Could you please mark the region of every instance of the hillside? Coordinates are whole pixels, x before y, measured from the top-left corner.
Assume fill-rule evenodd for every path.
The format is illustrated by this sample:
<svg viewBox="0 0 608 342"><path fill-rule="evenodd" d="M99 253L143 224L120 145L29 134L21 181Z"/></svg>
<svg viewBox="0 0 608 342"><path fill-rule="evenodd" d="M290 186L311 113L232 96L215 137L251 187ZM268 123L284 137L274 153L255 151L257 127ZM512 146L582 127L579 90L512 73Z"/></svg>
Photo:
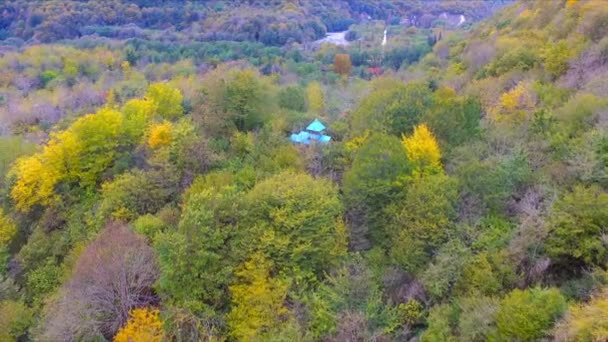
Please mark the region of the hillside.
<svg viewBox="0 0 608 342"><path fill-rule="evenodd" d="M486 17L510 0L474 1L453 0L448 1L393 0L373 1L362 0L350 1L341 0L337 1L318 0L308 1L287 0L241 1L220 1L214 0L192 1L128 1L124 0L98 1L57 0L40 2L36 0L9 0L0 5L0 39L12 38L45 43L94 35L121 39L134 38L153 38L157 40L180 40L215 41L220 40L260 42L267 45L281 46L292 42L303 43L323 38L326 32L345 31L352 24L367 20L384 20L394 22L406 19L413 25L427 27L441 24L441 14L465 15L469 22L474 22Z"/></svg>
<svg viewBox="0 0 608 342"><path fill-rule="evenodd" d="M449 1L190 1L10 1L1 3L0 112L0 341L536 341L606 341L608 337L608 9L603 0ZM330 31L342 31L346 44L312 43Z"/></svg>

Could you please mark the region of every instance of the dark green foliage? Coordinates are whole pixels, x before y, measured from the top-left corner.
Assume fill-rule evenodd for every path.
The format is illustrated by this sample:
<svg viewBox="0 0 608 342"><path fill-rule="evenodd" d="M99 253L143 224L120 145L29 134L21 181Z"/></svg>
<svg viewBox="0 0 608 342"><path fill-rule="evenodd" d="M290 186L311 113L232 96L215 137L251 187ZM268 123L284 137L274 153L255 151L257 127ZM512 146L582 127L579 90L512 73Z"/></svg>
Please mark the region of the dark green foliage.
<svg viewBox="0 0 608 342"><path fill-rule="evenodd" d="M340 326L340 320L344 320L345 316L356 315L363 316L362 326L350 327L355 329L364 336L372 336L383 333L389 333L398 328L404 321L404 317L398 306L393 303L383 302L381 289L373 279L368 264L359 256L355 256L352 260L337 269L309 300L311 308L311 329L315 337L320 338L326 336L336 335L340 336L343 332Z"/></svg>
<svg viewBox="0 0 608 342"><path fill-rule="evenodd" d="M298 86L288 86L280 90L278 96L278 103L280 107L291 110L301 112L307 112L307 106L305 90Z"/></svg>
<svg viewBox="0 0 608 342"><path fill-rule="evenodd" d="M411 169L404 150L399 139L392 136L374 134L360 147L355 156L351 168L345 173L343 188L345 202L351 217L349 221L351 225L360 226L369 226L372 230L359 232L353 235L352 239L364 239L374 235L378 242L383 241L382 234L379 230L384 219L381 209L401 198L403 194L401 190L404 179Z"/></svg>
<svg viewBox="0 0 608 342"><path fill-rule="evenodd" d="M381 79L376 85L376 89L366 97L362 101L358 108L353 114L351 120L352 130L354 134L360 134L366 130L378 131L391 134L398 136L411 132L414 126L418 124L425 113L432 104L433 100L431 90L424 84L411 83L406 85L396 80L390 79Z"/></svg>
<svg viewBox="0 0 608 342"><path fill-rule="evenodd" d="M448 150L452 148L468 141L479 137L480 131L480 122L482 114L482 110L480 102L473 98L461 98L438 92L436 94L436 103L433 108L423 116L423 120L426 122L442 144L443 148Z"/></svg>
<svg viewBox="0 0 608 342"><path fill-rule="evenodd" d="M189 197L178 230L156 235L154 243L159 259L161 274L158 283L158 291L162 298L169 303L185 308L203 317L211 317L215 315L214 310L222 310L227 303L226 287L230 282L233 268L238 265L239 255L243 251L239 249L239 232L234 225L234 217L238 215L237 206L239 193L227 187L214 192L206 189Z"/></svg>
<svg viewBox="0 0 608 342"><path fill-rule="evenodd" d="M135 218L140 215L151 213L155 213L167 203L172 200L177 193L178 180L175 177L175 173L151 170L151 171L134 170L128 173L124 173L111 182L104 184L102 191L103 197L100 208L101 215L106 219L112 218L115 219L130 220Z"/></svg>
<svg viewBox="0 0 608 342"><path fill-rule="evenodd" d="M461 181L462 191L467 195L472 196L479 201L483 209L487 209L494 212L500 212L505 206L510 196L528 182L529 182L532 175L526 156L522 154L518 154L507 159L497 160L486 160L482 161L470 160L459 167L457 171L458 177Z"/></svg>

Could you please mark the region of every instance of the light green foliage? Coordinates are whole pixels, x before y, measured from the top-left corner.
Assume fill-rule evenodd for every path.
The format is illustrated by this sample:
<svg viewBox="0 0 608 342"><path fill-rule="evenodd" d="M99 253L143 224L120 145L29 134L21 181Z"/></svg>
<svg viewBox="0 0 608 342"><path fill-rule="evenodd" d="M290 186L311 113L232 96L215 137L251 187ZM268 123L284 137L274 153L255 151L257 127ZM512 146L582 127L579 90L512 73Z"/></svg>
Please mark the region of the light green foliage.
<svg viewBox="0 0 608 342"><path fill-rule="evenodd" d="M155 113L162 118L170 120L180 117L184 111L182 106L183 96L179 90L165 83L156 83L151 85L150 85L146 93L146 98L152 102L154 106Z"/></svg>
<svg viewBox="0 0 608 342"><path fill-rule="evenodd" d="M29 237L26 245L24 245L16 256L24 272L29 272L36 269L44 267L50 259L55 260L60 257L67 254L70 248L67 237L57 230L48 233L41 227L37 227Z"/></svg>
<svg viewBox="0 0 608 342"><path fill-rule="evenodd" d="M580 93L574 96L560 108L556 110L556 118L563 124L562 128L567 132L577 133L584 129L589 127L590 122L592 122L594 116L602 109L608 108L608 101L599 98L591 94L585 93Z"/></svg>
<svg viewBox="0 0 608 342"><path fill-rule="evenodd" d="M146 214L137 218L132 224L133 228L136 232L145 236L150 240L153 240L156 235L161 232L166 228L166 223L160 218L151 214Z"/></svg>
<svg viewBox="0 0 608 342"><path fill-rule="evenodd" d="M191 120L187 118L179 121L171 126L170 143L162 148L157 149L154 154L148 161L152 164L163 169L167 172L173 173L173 176L178 178L191 177L195 174L202 173L208 169L213 163L215 156L208 147L206 139L200 136Z"/></svg>
<svg viewBox="0 0 608 342"><path fill-rule="evenodd" d="M457 337L453 336L452 329L453 322L455 318L455 310L453 306L446 304L440 304L431 308L427 319L428 327L420 337L420 342L453 342L457 341Z"/></svg>
<svg viewBox="0 0 608 342"><path fill-rule="evenodd" d="M277 269L295 278L296 282L315 279L335 263L337 257L344 253L346 246L336 246L345 243L340 237L342 208L335 185L324 179L315 179L305 173L284 172L259 183L246 195L244 202L246 214L240 224L251 232L256 242L250 247L261 251L272 261Z"/></svg>
<svg viewBox="0 0 608 342"><path fill-rule="evenodd" d="M11 163L19 157L30 154L35 152L36 146L35 144L29 142L18 136L2 136L0 139L0 184L3 184L4 180L4 177L9 169Z"/></svg>
<svg viewBox="0 0 608 342"><path fill-rule="evenodd" d="M104 108L94 114L87 115L77 120L68 130L57 135L55 143L51 142L47 148L49 153L56 154L65 153L65 159L53 160L52 162L59 163L63 161L66 165L67 176L68 180L77 180L84 187L92 186L96 184L102 172L106 170L117 157L118 149L125 142L121 139L123 124L123 117L119 112ZM74 147L70 146L73 138Z"/></svg>
<svg viewBox="0 0 608 342"><path fill-rule="evenodd" d="M23 302L9 300L0 301L0 340L10 342L21 340L27 333L29 328L34 324L35 320L33 311L26 306Z"/></svg>
<svg viewBox="0 0 608 342"><path fill-rule="evenodd" d="M556 108L562 105L567 101L570 94L570 89L562 88L552 83L548 83L536 82L532 84L532 86L534 91L538 97L540 102L546 107L551 108Z"/></svg>
<svg viewBox="0 0 608 342"><path fill-rule="evenodd" d="M491 295L496 293L500 289L501 285L493 269L493 267L489 260L487 253L481 253L476 255L465 265L461 276L456 286L459 293L471 295Z"/></svg>
<svg viewBox="0 0 608 342"><path fill-rule="evenodd" d="M557 289L550 289L532 288L525 290L515 289L502 299L496 315L496 323L498 328L498 332L501 337L507 339L516 339L522 341L532 341L540 339L547 336L553 324L564 312L566 308L566 301Z"/></svg>
<svg viewBox="0 0 608 342"><path fill-rule="evenodd" d="M590 265L604 266L608 259L608 248L605 240L605 224L608 220L608 194L597 186L586 187L577 185L572 192L566 193L554 204L550 214L548 224L550 231L550 235L546 245L549 255L561 261L575 260Z"/></svg>
<svg viewBox="0 0 608 342"><path fill-rule="evenodd" d="M306 89L306 95L307 101L309 108L313 113L318 114L322 114L325 110L326 104L325 95L321 86L318 82L311 82Z"/></svg>
<svg viewBox="0 0 608 342"><path fill-rule="evenodd" d="M537 66L540 61L539 52L526 46L521 46L515 47L507 52L500 58L495 60L482 70L482 75L499 76L504 74L512 70L523 71L528 71Z"/></svg>
<svg viewBox="0 0 608 342"><path fill-rule="evenodd" d="M392 245L390 253L395 262L410 272L418 272L430 258L441 244L446 241L456 212L457 189L455 180L444 174L438 174L424 177L414 178L405 186L405 196L402 201L396 203L387 209L386 214L391 217L389 236Z"/></svg>
<svg viewBox="0 0 608 342"><path fill-rule="evenodd" d="M40 76L40 80L44 87L45 87L52 81L58 77L60 76L59 71L55 70L47 70L43 72L42 72Z"/></svg>
<svg viewBox="0 0 608 342"><path fill-rule="evenodd" d="M31 301L34 307L40 307L43 303L44 297L57 288L60 284L61 269L51 257L46 262L36 269L27 274L27 280L28 297Z"/></svg>
<svg viewBox="0 0 608 342"><path fill-rule="evenodd" d="M495 251L506 246L512 236L514 225L506 219L496 216L485 216L475 226L471 228L472 232L471 240L474 240L471 247L475 250L482 251L488 250L489 251Z"/></svg>
<svg viewBox="0 0 608 342"><path fill-rule="evenodd" d="M140 141L145 131L148 121L154 116L155 105L153 101L148 99L143 100L139 99L132 99L124 104L121 110L124 116L124 126L126 135L132 139L136 144Z"/></svg>
<svg viewBox="0 0 608 342"><path fill-rule="evenodd" d="M459 241L450 241L440 248L431 264L426 267L420 274L420 280L431 298L439 300L449 295L454 284L462 275L465 264L470 258L470 251Z"/></svg>
<svg viewBox="0 0 608 342"><path fill-rule="evenodd" d="M543 56L545 69L553 79L556 79L562 75L567 71L569 66L568 61L571 57L571 49L568 47L567 42L562 40L558 42L550 44L545 50Z"/></svg>
<svg viewBox="0 0 608 342"><path fill-rule="evenodd" d="M497 339L495 323L495 317L499 306L499 302L496 298L475 296L458 299L458 304L461 311L459 318L458 330L460 339L464 341L479 342L483 342Z"/></svg>

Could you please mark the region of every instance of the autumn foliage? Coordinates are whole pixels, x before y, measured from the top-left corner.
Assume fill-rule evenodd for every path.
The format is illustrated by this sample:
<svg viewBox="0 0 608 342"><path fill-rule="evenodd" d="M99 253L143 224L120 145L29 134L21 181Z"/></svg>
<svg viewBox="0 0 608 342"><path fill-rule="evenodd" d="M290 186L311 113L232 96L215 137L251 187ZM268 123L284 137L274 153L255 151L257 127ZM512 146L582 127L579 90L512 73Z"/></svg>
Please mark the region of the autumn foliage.
<svg viewBox="0 0 608 342"><path fill-rule="evenodd" d="M130 311L130 316L125 326L120 329L114 338L114 342L162 342L164 337L163 323L159 317L160 313L158 309L146 308L138 308Z"/></svg>
<svg viewBox="0 0 608 342"><path fill-rule="evenodd" d="M60 290L60 294L47 313L45 340L68 340L75 336L86 340L100 335L110 339L129 319L129 313L132 309L157 303L157 298L152 287L158 276L158 270L155 256L143 237L136 235L125 225L118 223L110 223L100 234L83 252L75 266L71 280Z"/></svg>

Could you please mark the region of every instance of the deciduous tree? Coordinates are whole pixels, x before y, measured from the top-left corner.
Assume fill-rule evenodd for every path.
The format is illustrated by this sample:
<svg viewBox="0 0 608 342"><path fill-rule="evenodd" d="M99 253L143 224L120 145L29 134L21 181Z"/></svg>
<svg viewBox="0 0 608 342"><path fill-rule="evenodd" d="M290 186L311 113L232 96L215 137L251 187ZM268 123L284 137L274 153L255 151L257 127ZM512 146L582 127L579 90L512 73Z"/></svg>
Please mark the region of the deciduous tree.
<svg viewBox="0 0 608 342"><path fill-rule="evenodd" d="M126 324L117 333L114 338L114 342L161 342L164 338L163 323L159 316L160 316L159 310L147 307L132 309L129 313L129 319Z"/></svg>
<svg viewBox="0 0 608 342"><path fill-rule="evenodd" d="M233 306L227 317L232 336L239 341L258 341L265 331L272 329L276 329L290 319L290 313L285 304L289 283L284 280L273 278L271 274L272 266L263 254L256 253L236 271L237 282L230 287Z"/></svg>
<svg viewBox="0 0 608 342"><path fill-rule="evenodd" d="M72 278L63 286L56 300L47 309L44 321L44 329L41 339L50 341L89 340L101 337L110 338L127 322L130 310L156 303L157 299L152 287L159 275L155 256L152 249L147 245L145 239L130 231L127 226L117 223L111 223L101 233L86 249L79 258L73 271Z"/></svg>

